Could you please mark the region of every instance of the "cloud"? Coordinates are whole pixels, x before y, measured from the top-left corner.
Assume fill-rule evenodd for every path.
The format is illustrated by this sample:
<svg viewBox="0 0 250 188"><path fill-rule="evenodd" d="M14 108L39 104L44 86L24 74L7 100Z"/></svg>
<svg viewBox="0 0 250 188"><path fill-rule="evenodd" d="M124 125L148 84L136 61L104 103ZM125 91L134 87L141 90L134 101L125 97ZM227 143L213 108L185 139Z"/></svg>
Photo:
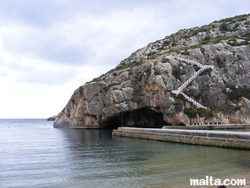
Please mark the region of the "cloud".
<svg viewBox="0 0 250 188"><path fill-rule="evenodd" d="M219 0L215 2L210 0L158 0L154 1L148 0L128 1L118 0L97 1L81 0L43 0L39 1L23 0L10 0L1 2L0 11L0 88L1 96L14 101L19 107L25 104L29 110L21 115L28 117L29 112L35 113L30 110L37 99L42 102L36 114L53 115L47 113L46 104L53 104L58 106L52 109L57 113L56 109L66 104L70 96L78 86L112 69L136 50L143 47L149 43L165 37L181 29L204 25L216 20L250 12L250 0L235 1ZM12 116L11 109L6 101L1 100L0 117ZM8 114L3 109L9 108ZM18 116L16 111L13 116Z"/></svg>
<svg viewBox="0 0 250 188"><path fill-rule="evenodd" d="M31 85L26 83L24 84L10 84L7 86L0 88L1 96L0 101L1 105L0 110L0 117L3 118L46 118L56 114L63 108L74 90L73 88L66 85L56 86L52 86ZM72 86L76 88L78 86L74 85ZM2 84L1 79L0 80L0 84Z"/></svg>

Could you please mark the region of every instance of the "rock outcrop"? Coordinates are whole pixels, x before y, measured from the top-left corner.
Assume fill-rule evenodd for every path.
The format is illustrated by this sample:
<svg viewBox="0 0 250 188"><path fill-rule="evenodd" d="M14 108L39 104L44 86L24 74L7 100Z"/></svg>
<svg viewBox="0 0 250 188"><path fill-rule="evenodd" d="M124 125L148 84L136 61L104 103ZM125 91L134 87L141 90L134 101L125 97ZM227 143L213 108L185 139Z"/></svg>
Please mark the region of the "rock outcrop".
<svg viewBox="0 0 250 188"><path fill-rule="evenodd" d="M57 115L53 115L55 116L52 116L48 118L47 117L47 121L55 121L57 117Z"/></svg>
<svg viewBox="0 0 250 188"><path fill-rule="evenodd" d="M71 128L114 128L120 126L161 127L166 124L171 125L187 125L194 124L198 125L211 124L250 124L250 44L250 15L241 15L233 18L229 18L214 22L205 26L181 30L176 33L155 42L149 44L145 47L136 51L129 57L121 62L118 66L107 73L83 85L76 89L65 108L59 113L54 123L54 127L61 127L68 126ZM180 88L195 72L199 72L181 92L172 92ZM200 70L203 65L208 65L212 67ZM197 65L191 62L197 62Z"/></svg>

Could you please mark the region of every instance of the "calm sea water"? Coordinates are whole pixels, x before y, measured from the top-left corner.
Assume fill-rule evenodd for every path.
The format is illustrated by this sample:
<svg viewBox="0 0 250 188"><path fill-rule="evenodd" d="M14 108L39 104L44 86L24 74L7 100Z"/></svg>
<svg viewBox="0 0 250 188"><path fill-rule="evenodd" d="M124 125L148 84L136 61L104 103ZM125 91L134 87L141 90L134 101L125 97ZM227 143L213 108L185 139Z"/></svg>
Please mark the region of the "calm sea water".
<svg viewBox="0 0 250 188"><path fill-rule="evenodd" d="M0 187L4 188L15 187L25 188L32 187L64 188L65 187L76 188L103 187L101 188L120 187L163 187L166 185L185 184L189 185L189 178L203 178L207 175L217 178L234 175L240 173L246 173L250 171L250 151L236 150L211 147L188 145L130 138L112 137L112 130L76 130L54 129L51 122L44 120L31 120L27 119L19 120L0 120Z"/></svg>

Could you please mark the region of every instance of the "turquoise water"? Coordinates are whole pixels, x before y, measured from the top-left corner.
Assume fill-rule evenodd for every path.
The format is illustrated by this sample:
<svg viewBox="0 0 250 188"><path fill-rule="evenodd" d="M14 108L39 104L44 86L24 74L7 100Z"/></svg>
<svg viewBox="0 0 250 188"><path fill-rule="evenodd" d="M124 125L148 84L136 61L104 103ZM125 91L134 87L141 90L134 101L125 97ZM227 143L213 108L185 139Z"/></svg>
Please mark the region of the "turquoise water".
<svg viewBox="0 0 250 188"><path fill-rule="evenodd" d="M82 130L54 129L52 123L45 120L12 120L8 120L0 120L0 187L6 188L13 187L47 187L51 188L64 187L80 188L97 187L107 188L112 187L155 187L167 185L183 184L189 185L189 178L203 178L208 175L217 178L234 175L240 173L248 173L250 170L250 151L236 150L212 147L188 145L148 140L143 140L132 138L112 137L112 130Z"/></svg>

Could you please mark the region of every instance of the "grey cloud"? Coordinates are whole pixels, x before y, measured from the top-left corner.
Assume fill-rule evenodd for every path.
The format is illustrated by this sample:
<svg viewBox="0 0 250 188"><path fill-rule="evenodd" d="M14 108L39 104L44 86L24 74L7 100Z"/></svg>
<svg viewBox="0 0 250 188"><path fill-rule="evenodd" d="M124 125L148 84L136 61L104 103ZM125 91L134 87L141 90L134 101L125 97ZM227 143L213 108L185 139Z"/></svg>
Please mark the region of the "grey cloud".
<svg viewBox="0 0 250 188"><path fill-rule="evenodd" d="M23 0L7 0L9 1L5 1L1 2L0 13L1 17L9 22L26 24L29 25L33 25L40 28L49 26L56 22L61 22L65 20L71 19L71 17L72 13L77 11L77 10L81 6L74 6L74 3L67 2L65 3L60 3L60 1L46 0L39 1Z"/></svg>
<svg viewBox="0 0 250 188"><path fill-rule="evenodd" d="M81 1L73 0L55 1L45 0L41 1L19 0L9 0L3 2L0 8L0 19L5 23L9 22L3 27L12 26L9 33L1 34L3 50L9 52L17 56L33 59L36 63L38 60L51 66L55 66L68 65L78 67L91 64L94 65L107 65L115 67L119 62L127 57L133 52L149 43L162 38L180 29L197 26L208 23L221 16L233 16L236 12L227 12L228 7L230 11L239 2L220 0L215 3L207 0L199 1L173 0L158 0L153 2L149 0L129 1L118 0L96 1ZM249 9L249 1L244 0L240 3L245 6L237 9L239 12ZM25 71L28 66L23 68L20 64L20 70ZM227 9L220 8L227 2ZM48 70L55 74L60 74L59 72ZM45 81L47 80L41 77L36 79ZM29 80L29 73L24 80Z"/></svg>
<svg viewBox="0 0 250 188"><path fill-rule="evenodd" d="M19 96L22 94L21 100L26 100L30 102L30 93L34 96L39 95L43 101L47 101L55 106L58 99L58 94L51 91L47 96L43 95L45 88L61 88L60 96L62 99L59 104L64 104L76 87L108 71L136 50L143 47L149 43L153 42L179 30L180 29L200 26L222 18L250 12L250 0L215 0L217 1L206 0L104 0L0 0L0 75L1 87L6 88L4 97L8 99L10 92L14 96ZM34 112L39 117L47 111L48 106L44 103L46 105L41 104L40 111ZM11 109L5 117L20 116L20 110L16 113ZM16 101L16 106L24 106L20 101ZM2 105L4 109L8 109L9 104L7 103ZM22 116L30 116L30 113L23 112ZM10 90L15 88L15 93ZM37 103L37 98L33 98Z"/></svg>
<svg viewBox="0 0 250 188"><path fill-rule="evenodd" d="M41 0L37 1L27 0L2 0L0 8L0 20L5 21L8 23L21 23L25 25L32 25L39 28L44 28L49 27L55 23L61 23L70 21L74 21L78 17L82 17L84 14L84 18L88 18L89 16L99 18L107 14L112 11L118 11L123 10L130 11L138 7L147 6L152 7L152 0L125 0L104 0L106 1L98 0L94 1L84 0ZM155 6L162 2L167 2L164 0L158 0L153 2Z"/></svg>
<svg viewBox="0 0 250 188"><path fill-rule="evenodd" d="M76 65L82 64L86 63L86 58L83 56L86 55L87 57L87 52L83 52L78 49L74 48L60 48L62 49L57 49L53 52L47 51L49 52L43 52L46 53L41 55L43 55L41 58L47 59L51 61L60 63L61 64Z"/></svg>
<svg viewBox="0 0 250 188"><path fill-rule="evenodd" d="M77 44L65 38L64 34L58 33L56 36L56 33L52 34L48 32L43 32L30 29L24 31L21 27L19 31L12 31L12 34L4 36L2 36L2 42L3 50L19 56L26 56L26 57L54 62L56 64L64 64L77 65L86 63L87 58L89 53L89 48L82 41L82 44Z"/></svg>
<svg viewBox="0 0 250 188"><path fill-rule="evenodd" d="M7 72L4 70L0 70L0 77L6 77L7 76Z"/></svg>
<svg viewBox="0 0 250 188"><path fill-rule="evenodd" d="M55 0L44 0L40 1L22 0L9 0L7 1L2 1L0 8L0 16L8 21L13 22L21 22L24 24L30 24L39 27L47 27L56 22L62 22L74 19L75 15L86 13L88 14L99 15L99 16L104 14L111 9L118 8L124 8L130 4L127 0L125 4L124 1L118 0L97 1L81 0L65 0L61 1ZM139 3L133 2L133 6Z"/></svg>
<svg viewBox="0 0 250 188"><path fill-rule="evenodd" d="M19 82L23 82L40 84L47 85L62 85L74 79L77 74L77 69L75 68L71 68L67 67L63 68L59 67L44 69L37 67L31 72L26 72L21 76L19 78Z"/></svg>

